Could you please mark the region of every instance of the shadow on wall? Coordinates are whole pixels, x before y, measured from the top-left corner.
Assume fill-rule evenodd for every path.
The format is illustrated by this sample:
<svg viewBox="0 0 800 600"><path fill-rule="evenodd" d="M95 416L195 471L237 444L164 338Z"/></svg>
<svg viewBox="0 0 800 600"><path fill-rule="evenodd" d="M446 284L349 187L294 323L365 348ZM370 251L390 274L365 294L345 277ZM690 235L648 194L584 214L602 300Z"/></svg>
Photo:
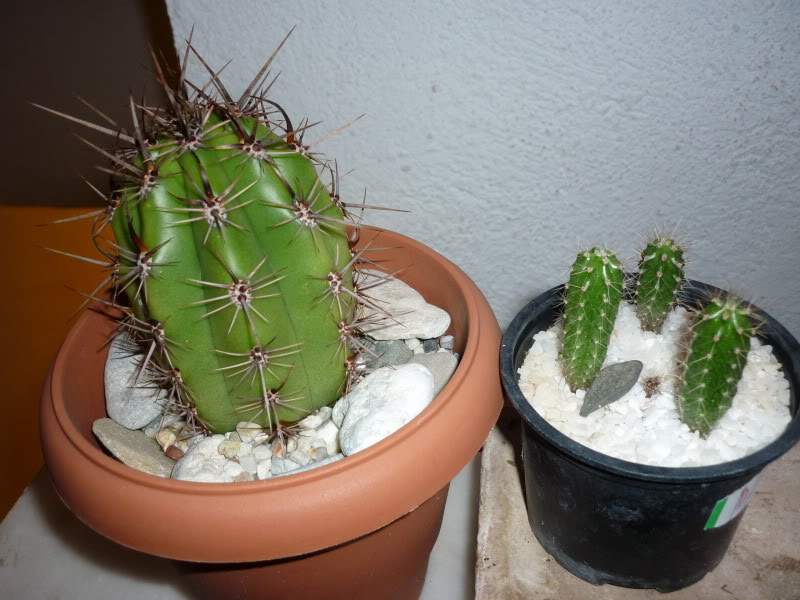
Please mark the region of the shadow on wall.
<svg viewBox="0 0 800 600"><path fill-rule="evenodd" d="M136 0L124 2L101 0L26 2L22 0L12 0L4 5L6 17L1 24L0 47L7 60L3 80L4 94L0 95L0 103L7 139L13 142L4 146L0 174L5 185L0 204L72 206L98 204L102 201L81 181L79 175L83 175L102 189L106 187L103 174L93 167L99 163L97 154L77 140L72 133L87 135L87 130L30 106L34 102L96 122L101 119L80 101L80 96L125 128L130 122L128 99L131 94L138 102L144 94L150 103L162 102L161 91L151 73L150 47L162 53L168 66L177 65L171 28L163 0ZM88 133L88 138L96 141L98 136Z"/></svg>

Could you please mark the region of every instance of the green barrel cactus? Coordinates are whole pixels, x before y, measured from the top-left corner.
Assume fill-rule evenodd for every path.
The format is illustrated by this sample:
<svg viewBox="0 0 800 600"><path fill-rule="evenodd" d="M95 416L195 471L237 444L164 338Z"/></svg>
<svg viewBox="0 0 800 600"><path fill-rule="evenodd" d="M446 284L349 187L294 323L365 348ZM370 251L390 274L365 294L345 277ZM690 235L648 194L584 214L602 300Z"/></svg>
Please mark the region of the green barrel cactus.
<svg viewBox="0 0 800 600"><path fill-rule="evenodd" d="M636 310L643 329L659 333L667 316L673 307L684 281L684 249L669 236L656 236L648 242L641 255L635 298Z"/></svg>
<svg viewBox="0 0 800 600"><path fill-rule="evenodd" d="M129 305L123 325L145 349L139 377L171 388L167 410L183 414L199 429L214 432L232 431L240 421L250 421L277 431L313 410L336 401L348 383L348 364L353 365L349 344L357 325L354 321L359 298L352 279L358 257L351 254L346 226L349 216L336 191L337 171L302 142L307 125L294 129L284 109L265 96L272 56L238 100L233 98L201 57L195 53L211 75L206 86L196 86L183 79L190 50L195 51L188 43L177 85L171 87L157 61L158 73L169 102L166 108L139 107L131 100L132 130L96 125L66 117L116 137L122 145L109 152L86 141L109 161L113 189L106 208L94 214L93 234L98 247L108 257L109 283L115 305L125 292ZM101 233L110 225L116 241L106 240Z"/></svg>
<svg viewBox="0 0 800 600"><path fill-rule="evenodd" d="M721 298L712 298L700 314L697 322L693 325L677 398L682 420L694 431L699 431L702 436L707 436L715 425L731 405L746 362L753 330L749 307L736 297L728 296Z"/></svg>
<svg viewBox="0 0 800 600"><path fill-rule="evenodd" d="M620 262L612 251L597 247L580 253L570 270L570 277L567 284L563 320L562 348L560 355L564 377L572 390L588 388L602 367L607 353L608 345L622 298L624 285L624 277Z"/></svg>

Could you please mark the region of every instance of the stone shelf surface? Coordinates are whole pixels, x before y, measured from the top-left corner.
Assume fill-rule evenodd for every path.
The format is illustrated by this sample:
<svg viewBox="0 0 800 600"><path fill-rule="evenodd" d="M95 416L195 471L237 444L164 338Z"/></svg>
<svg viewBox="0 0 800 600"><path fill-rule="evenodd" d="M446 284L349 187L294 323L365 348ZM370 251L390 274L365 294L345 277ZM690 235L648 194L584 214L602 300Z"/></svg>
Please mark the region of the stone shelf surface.
<svg viewBox="0 0 800 600"><path fill-rule="evenodd" d="M86 527L60 501L47 473L44 469L26 490L0 525L0 600L191 600L169 562L119 546ZM421 600L467 600L473 597L474 583L473 561L477 528L477 497L479 458L474 458L451 483L441 531L432 554ZM300 589L296 598L306 598Z"/></svg>
<svg viewBox="0 0 800 600"><path fill-rule="evenodd" d="M491 433L482 453L479 520L476 568L476 600L800 600L800 445L767 468L758 490L745 513L726 556L718 567L698 583L679 591L665 594L652 590L634 590L609 585L595 586L574 576L560 566L540 545L531 531L527 520L519 462L520 424L509 409L505 409L498 424Z"/></svg>

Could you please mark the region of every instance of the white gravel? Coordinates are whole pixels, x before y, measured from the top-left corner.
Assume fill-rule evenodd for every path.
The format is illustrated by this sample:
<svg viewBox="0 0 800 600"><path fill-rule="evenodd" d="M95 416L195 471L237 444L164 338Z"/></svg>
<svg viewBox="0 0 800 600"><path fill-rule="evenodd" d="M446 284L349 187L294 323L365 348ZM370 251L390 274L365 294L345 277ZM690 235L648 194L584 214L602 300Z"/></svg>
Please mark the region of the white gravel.
<svg viewBox="0 0 800 600"><path fill-rule="evenodd" d="M676 349L687 320L687 311L677 307L668 318L661 334L641 331L633 306L623 303L616 320L605 364L637 359L644 363L642 375L631 391L618 401L585 417L578 415L586 391L571 392L561 374L558 362L560 324L534 335L535 342L519 370L521 390L536 411L559 431L586 446L610 456L643 464L672 467L701 466L727 462L753 453L778 437L790 421L789 386L770 347L753 338L746 366L731 407L706 440L691 431L679 418L674 398L674 371ZM648 399L642 384L646 378L655 375L662 378L661 390Z"/></svg>

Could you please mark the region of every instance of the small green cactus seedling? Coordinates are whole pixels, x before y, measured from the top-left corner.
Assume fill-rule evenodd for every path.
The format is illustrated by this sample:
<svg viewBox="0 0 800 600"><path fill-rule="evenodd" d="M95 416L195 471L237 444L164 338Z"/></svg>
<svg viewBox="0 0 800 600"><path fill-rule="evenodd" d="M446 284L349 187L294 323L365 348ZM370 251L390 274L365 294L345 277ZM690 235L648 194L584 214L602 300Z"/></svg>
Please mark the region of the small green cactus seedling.
<svg viewBox="0 0 800 600"><path fill-rule="evenodd" d="M361 256L350 251L346 220L358 225L337 193L338 170L302 141L309 124L294 127L283 109L266 95L272 55L239 99L234 99L189 43L176 84L171 86L156 60L157 73L169 101L167 109L131 103L132 129L94 125L72 117L67 118L113 136L121 145L110 152L86 142L110 162L112 189L104 209L85 216L93 217L92 235L98 248L108 259L109 276L90 297L109 287L115 307L125 291L129 303L123 325L145 351L140 378L171 388L167 410L184 415L198 429L215 432L233 431L239 421L251 421L280 434L282 427L337 399L347 385L353 362L350 347L357 328L356 307L371 301L360 296L352 278ZM197 86L184 79L190 50L210 73L209 83ZM114 232L114 242L101 236L106 228Z"/></svg>
<svg viewBox="0 0 800 600"><path fill-rule="evenodd" d="M604 248L595 247L588 251L580 252L571 268L566 290L561 358L564 377L572 390L587 389L601 368L606 356L610 338L623 294L624 278L620 263L614 253Z"/></svg>
<svg viewBox="0 0 800 600"><path fill-rule="evenodd" d="M682 380L678 394L678 403L682 420L694 431L698 431L705 437L731 405L746 362L753 329L749 308L738 298L730 296L723 298L713 298L700 314L690 333L691 338L683 367Z"/></svg>
<svg viewBox="0 0 800 600"><path fill-rule="evenodd" d="M641 255L635 299L637 313L643 329L648 331L659 332L667 316L673 307L684 281L684 267L683 248L670 237L657 236L648 242Z"/></svg>

